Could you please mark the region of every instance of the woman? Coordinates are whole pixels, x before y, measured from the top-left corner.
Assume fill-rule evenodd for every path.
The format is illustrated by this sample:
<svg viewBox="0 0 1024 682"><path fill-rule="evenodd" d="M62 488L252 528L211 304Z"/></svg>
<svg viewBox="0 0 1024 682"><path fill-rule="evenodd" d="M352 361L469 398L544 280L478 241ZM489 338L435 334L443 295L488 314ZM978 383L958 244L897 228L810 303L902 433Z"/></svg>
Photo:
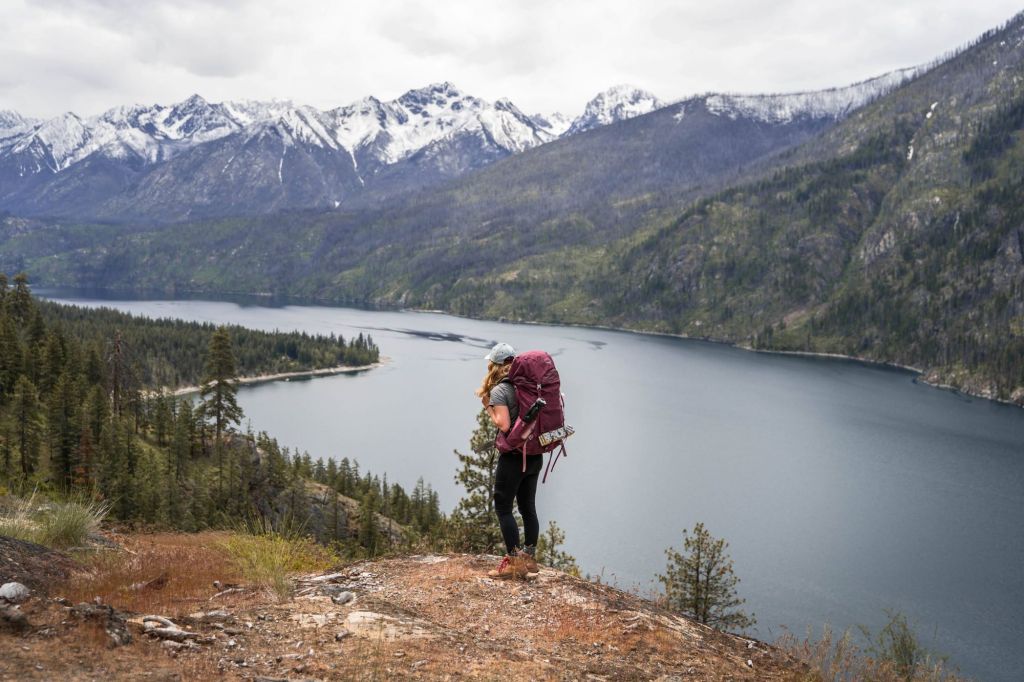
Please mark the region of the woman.
<svg viewBox="0 0 1024 682"><path fill-rule="evenodd" d="M543 455L528 455L524 472L522 452L500 452L495 476L494 503L507 553L496 569L489 572L489 576L501 578L524 577L539 570L534 556L539 533L539 522L536 511L535 498L539 474L542 467ZM515 423L519 410L514 386L506 379L516 352L508 343L497 343L485 358L488 362L488 371L480 388L476 391L494 424L500 431L507 433ZM520 546L518 525L513 514L514 500L522 517L525 535L525 546Z"/></svg>

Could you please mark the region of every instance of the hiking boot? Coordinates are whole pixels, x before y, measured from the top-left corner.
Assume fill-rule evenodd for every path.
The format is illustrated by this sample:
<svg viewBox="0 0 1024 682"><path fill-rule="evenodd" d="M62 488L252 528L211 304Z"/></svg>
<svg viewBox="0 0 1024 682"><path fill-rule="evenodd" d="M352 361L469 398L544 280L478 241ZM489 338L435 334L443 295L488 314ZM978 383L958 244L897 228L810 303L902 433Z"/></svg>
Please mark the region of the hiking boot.
<svg viewBox="0 0 1024 682"><path fill-rule="evenodd" d="M539 573L539 566L532 553L523 549L517 550L516 558L522 562L524 572L528 574L535 574Z"/></svg>
<svg viewBox="0 0 1024 682"><path fill-rule="evenodd" d="M492 578L507 579L520 577L525 578L527 573L521 559L517 556L513 556L505 555L496 568L488 572L488 576Z"/></svg>

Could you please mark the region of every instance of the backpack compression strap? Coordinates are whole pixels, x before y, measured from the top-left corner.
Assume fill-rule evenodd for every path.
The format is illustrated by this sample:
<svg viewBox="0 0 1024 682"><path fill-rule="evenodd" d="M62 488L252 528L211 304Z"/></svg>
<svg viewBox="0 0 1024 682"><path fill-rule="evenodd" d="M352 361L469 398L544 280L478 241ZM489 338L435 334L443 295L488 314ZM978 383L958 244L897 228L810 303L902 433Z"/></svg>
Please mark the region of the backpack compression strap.
<svg viewBox="0 0 1024 682"><path fill-rule="evenodd" d="M549 458L542 481L542 483L546 483L546 480L549 470L553 472L556 464L559 457L563 455L567 457L567 453L565 448L564 441L560 443L557 454L555 454L555 450L552 450L549 454ZM524 456L524 467L525 465L525 454Z"/></svg>

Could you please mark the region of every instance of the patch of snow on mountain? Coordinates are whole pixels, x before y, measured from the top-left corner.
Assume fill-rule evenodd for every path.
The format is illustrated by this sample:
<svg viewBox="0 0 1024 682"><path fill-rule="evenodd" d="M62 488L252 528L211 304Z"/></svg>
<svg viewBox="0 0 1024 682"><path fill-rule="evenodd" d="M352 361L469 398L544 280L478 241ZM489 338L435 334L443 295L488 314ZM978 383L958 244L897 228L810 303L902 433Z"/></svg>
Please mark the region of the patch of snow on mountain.
<svg viewBox="0 0 1024 682"><path fill-rule="evenodd" d="M734 119L745 118L773 124L784 124L800 118L826 118L839 119L872 100L895 89L918 73L920 68L915 67L891 72L878 77L845 87L812 92L771 95L737 95L715 94L704 99L709 113Z"/></svg>
<svg viewBox="0 0 1024 682"><path fill-rule="evenodd" d="M321 113L311 107L304 106L284 111L276 120L275 124L281 126L288 134L288 139L293 143L302 143L323 148L339 149L339 145L335 139L334 132L330 130Z"/></svg>
<svg viewBox="0 0 1024 682"><path fill-rule="evenodd" d="M8 110L0 110L0 155L4 152L6 147L10 146L10 140L24 134L40 122L36 120L26 118L14 111Z"/></svg>
<svg viewBox="0 0 1024 682"><path fill-rule="evenodd" d="M397 107L383 103L375 97L370 96L349 105L328 112L334 121L335 140L342 146L352 152L373 140L387 128L403 124L407 117Z"/></svg>
<svg viewBox="0 0 1024 682"><path fill-rule="evenodd" d="M629 85L619 85L600 93L587 104L583 113L573 121L565 135L572 135L601 126L625 120L648 113L665 105L649 92Z"/></svg>
<svg viewBox="0 0 1024 682"><path fill-rule="evenodd" d="M541 129L545 131L554 138L560 137L568 130L572 123L572 119L558 112L550 114L534 114L531 118L534 123Z"/></svg>
<svg viewBox="0 0 1024 682"><path fill-rule="evenodd" d="M13 153L27 153L54 172L61 170L69 165L74 158L90 153L93 147L91 132L75 114L68 112L56 118L48 120L37 126L20 138L12 149Z"/></svg>
<svg viewBox="0 0 1024 682"><path fill-rule="evenodd" d="M18 113L12 110L0 110L0 135L4 131L14 129L22 129L30 127L39 122L33 119L28 119L22 116Z"/></svg>
<svg viewBox="0 0 1024 682"><path fill-rule="evenodd" d="M243 127L256 123L280 118L290 111L297 108L291 100L280 100L274 99L268 101L246 100L224 102L223 107L233 120Z"/></svg>

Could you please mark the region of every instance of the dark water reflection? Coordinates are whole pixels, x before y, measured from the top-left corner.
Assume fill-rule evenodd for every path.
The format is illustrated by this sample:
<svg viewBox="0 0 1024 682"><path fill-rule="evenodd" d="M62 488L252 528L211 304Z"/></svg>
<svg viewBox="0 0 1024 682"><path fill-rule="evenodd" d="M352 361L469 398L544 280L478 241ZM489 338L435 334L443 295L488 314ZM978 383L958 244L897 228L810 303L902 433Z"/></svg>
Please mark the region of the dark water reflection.
<svg viewBox="0 0 1024 682"><path fill-rule="evenodd" d="M681 530L702 520L713 534L727 539L748 608L757 614L759 636L770 640L784 625L802 634L805 626L881 625L884 607L904 610L928 644L948 655L967 673L985 679L1018 679L1024 617L1024 411L918 385L910 373L856 363L748 353L720 345L598 330L474 321L434 314L381 312L310 306L267 307L204 301L116 301L87 298L76 302L106 305L146 315L232 323L260 329L297 329L312 333L372 334L390 361L382 368L359 375L266 384L243 389L239 400L253 426L318 457L348 457L409 487L421 476L434 485L447 509L457 500L454 448L466 449L479 403L472 393L483 375L485 350L500 339L518 348L544 348L556 355L563 378L569 419L579 431L569 444L569 456L538 494L542 520L555 517L568 534L568 547L587 571L644 591L653 589L652 576L664 568L664 547L681 545Z"/></svg>

